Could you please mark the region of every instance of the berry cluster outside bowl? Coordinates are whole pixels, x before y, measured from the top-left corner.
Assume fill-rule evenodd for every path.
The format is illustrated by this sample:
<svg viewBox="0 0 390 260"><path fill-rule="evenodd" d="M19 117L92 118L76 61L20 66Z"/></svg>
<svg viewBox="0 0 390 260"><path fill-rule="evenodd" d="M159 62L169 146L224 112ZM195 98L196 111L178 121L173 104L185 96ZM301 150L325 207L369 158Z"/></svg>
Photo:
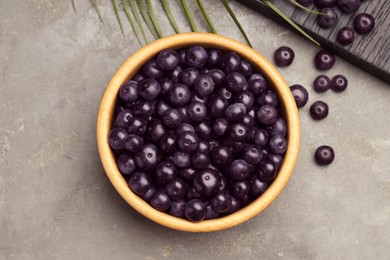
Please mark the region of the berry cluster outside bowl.
<svg viewBox="0 0 390 260"><path fill-rule="evenodd" d="M126 60L114 75L107 87L100 104L97 122L97 140L100 157L107 176L117 191L125 201L137 211L149 219L166 227L178 230L192 232L207 232L223 230L240 224L254 217L262 211L275 200L287 183L293 171L297 160L300 143L300 127L297 107L288 85L273 65L255 50L235 40L214 34L204 33L184 33L162 38L143 47ZM278 95L280 109L287 124L287 149L284 155L283 160L276 177L259 197L241 209L231 214L213 219L196 222L192 222L183 218L176 217L157 210L130 189L128 184L118 168L114 153L108 142L108 138L114 117L114 112L118 95L121 85L131 79L142 67L147 61L154 57L161 51L168 49L178 49L194 45L198 45L208 48L212 48L235 52L244 60L250 62L254 69L260 72L265 78L269 87Z"/></svg>

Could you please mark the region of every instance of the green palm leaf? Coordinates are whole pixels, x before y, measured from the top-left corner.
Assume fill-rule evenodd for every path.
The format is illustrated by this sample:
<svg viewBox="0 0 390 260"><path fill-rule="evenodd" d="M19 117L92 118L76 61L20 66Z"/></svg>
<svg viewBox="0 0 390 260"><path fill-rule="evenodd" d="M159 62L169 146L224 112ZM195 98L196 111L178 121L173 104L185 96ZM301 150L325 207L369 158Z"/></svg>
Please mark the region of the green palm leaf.
<svg viewBox="0 0 390 260"><path fill-rule="evenodd" d="M97 4L96 0L90 0L96 11L99 17L99 18L104 25L103 17Z"/></svg>
<svg viewBox="0 0 390 260"><path fill-rule="evenodd" d="M139 45L143 46L142 45L141 40L139 35L138 30L135 25L133 20L130 14L129 4L128 4L127 0L122 0L122 4L124 8L125 12L130 24L135 35L138 41Z"/></svg>
<svg viewBox="0 0 390 260"><path fill-rule="evenodd" d="M180 0L182 7L186 15L192 29L193 30L191 31L198 32L198 28L191 12L187 4L186 0Z"/></svg>
<svg viewBox="0 0 390 260"><path fill-rule="evenodd" d="M209 27L211 32L215 34L217 34L217 32L208 15L201 1L202 0L196 0L197 2L197 4L201 12L207 23Z"/></svg>
<svg viewBox="0 0 390 260"><path fill-rule="evenodd" d="M159 38L163 37L163 35L160 28L152 6L150 0L146 0L146 2L149 14L151 18L153 24L156 30L159 37Z"/></svg>
<svg viewBox="0 0 390 260"><path fill-rule="evenodd" d="M145 22L146 22L147 26L155 39L158 39L159 37L159 36L154 28L152 23L146 10L142 0L138 0L138 5L140 9L140 10Z"/></svg>
<svg viewBox="0 0 390 260"><path fill-rule="evenodd" d="M115 14L121 30L123 37L124 35L124 33L121 21L119 15L117 6L115 2L115 0L111 0L111 2L113 6Z"/></svg>
<svg viewBox="0 0 390 260"><path fill-rule="evenodd" d="M74 0L72 0L72 6L75 13L77 13L75 4Z"/></svg>
<svg viewBox="0 0 390 260"><path fill-rule="evenodd" d="M130 2L130 6L137 23L138 26L140 30L146 44L148 43L148 41L142 24L140 18L138 14L135 0L129 0Z"/></svg>
<svg viewBox="0 0 390 260"><path fill-rule="evenodd" d="M180 33L180 31L177 24L175 19L173 15L168 1L166 0L162 0L162 3L165 11L170 22L176 33Z"/></svg>

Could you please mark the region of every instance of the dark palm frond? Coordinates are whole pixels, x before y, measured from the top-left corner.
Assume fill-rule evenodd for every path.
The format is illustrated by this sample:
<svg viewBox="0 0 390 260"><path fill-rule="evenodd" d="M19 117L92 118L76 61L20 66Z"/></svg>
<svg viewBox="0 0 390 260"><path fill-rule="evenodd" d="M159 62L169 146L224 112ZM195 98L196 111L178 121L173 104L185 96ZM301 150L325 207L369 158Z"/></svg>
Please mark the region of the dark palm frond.
<svg viewBox="0 0 390 260"><path fill-rule="evenodd" d="M117 4L116 6L115 0L111 0L111 2L113 6L114 11L118 22L123 36L124 36L124 33L122 25L118 11Z"/></svg>
<svg viewBox="0 0 390 260"><path fill-rule="evenodd" d="M196 0L198 6L209 27L211 32L215 34L217 34L217 32L207 13L201 1L202 0Z"/></svg>
<svg viewBox="0 0 390 260"><path fill-rule="evenodd" d="M182 7L186 15L192 29L192 31L197 32L198 32L198 28L191 12L191 11L188 6L186 0L180 0Z"/></svg>
<svg viewBox="0 0 390 260"><path fill-rule="evenodd" d="M131 9L135 18L135 19L143 37L146 44L148 43L148 41L142 24L140 18L138 14L135 0L129 0Z"/></svg>
<svg viewBox="0 0 390 260"><path fill-rule="evenodd" d="M77 13L75 4L74 0L72 0L72 6L75 13Z"/></svg>
<svg viewBox="0 0 390 260"><path fill-rule="evenodd" d="M135 35L137 39L140 46L142 46L141 40L139 35L138 30L136 27L132 17L131 16L128 2L126 1L128 0L122 0L122 4L124 8L125 12L130 24Z"/></svg>
<svg viewBox="0 0 390 260"><path fill-rule="evenodd" d="M268 7L282 18L292 26L299 32L311 41L317 45L320 46L320 44L304 31L289 18L285 15L275 6L268 0L263 0L263 1Z"/></svg>
<svg viewBox="0 0 390 260"><path fill-rule="evenodd" d="M166 0L162 0L162 4L169 20L176 33L180 33L180 31L178 27L177 23L173 15L168 1Z"/></svg>
<svg viewBox="0 0 390 260"><path fill-rule="evenodd" d="M249 39L241 25L236 17L234 13L230 7L227 1L225 0L221 0L221 1L230 15L244 37L248 45L253 48L251 43Z"/></svg>
<svg viewBox="0 0 390 260"><path fill-rule="evenodd" d="M146 10L142 0L138 0L138 5L140 9L140 10L145 22L146 22L147 26L155 39L158 39L159 37L154 27Z"/></svg>
<svg viewBox="0 0 390 260"><path fill-rule="evenodd" d="M155 28L157 33L160 38L164 36L163 35L159 25L155 14L152 7L151 2L150 0L146 0L146 2L149 14L153 24Z"/></svg>
<svg viewBox="0 0 390 260"><path fill-rule="evenodd" d="M300 4L295 0L289 0L290 2L299 8L307 12L315 14L321 15L324 14L319 12L306 7Z"/></svg>
<svg viewBox="0 0 390 260"><path fill-rule="evenodd" d="M90 0L96 11L99 17L99 18L104 25L103 17L97 4L96 0Z"/></svg>

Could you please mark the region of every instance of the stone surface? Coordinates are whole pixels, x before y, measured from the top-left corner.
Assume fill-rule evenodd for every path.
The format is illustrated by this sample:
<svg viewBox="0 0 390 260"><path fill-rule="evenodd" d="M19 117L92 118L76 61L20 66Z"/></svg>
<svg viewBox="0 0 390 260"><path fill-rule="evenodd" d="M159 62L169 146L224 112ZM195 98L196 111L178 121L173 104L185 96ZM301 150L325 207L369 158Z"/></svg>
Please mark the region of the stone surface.
<svg viewBox="0 0 390 260"><path fill-rule="evenodd" d="M95 127L99 101L110 78L123 61L140 47L134 37L123 13L124 38L121 34L109 1L98 1L106 24L101 24L89 1L76 0L77 14L72 10L71 1L49 0L18 1L0 0L0 259L255 259L387 259L390 254L390 156L390 90L389 85L339 59L333 69L325 73L330 76L341 73L348 77L349 87L344 93L316 94L311 88L312 81L320 73L312 67L313 57L319 48L234 1L229 1L256 49L271 60L274 49L287 44L295 50L296 58L292 66L280 70L289 84L300 83L307 87L311 96L308 105L300 111L302 131L302 145L297 166L289 184L273 204L257 217L241 225L226 231L206 234L191 234L166 229L144 218L124 202L116 192L105 175L99 159L95 138ZM219 1L203 1L219 33L243 41L241 35ZM327 167L317 167L313 161L313 152L322 144L332 145L337 153L333 164ZM308 107L316 100L323 100L330 105L330 114L325 120L317 122L310 119ZM174 33L160 5L156 4L157 14L166 35ZM190 30L178 2L172 5L182 31ZM205 23L197 19L200 28L206 30ZM190 6L195 7L194 1L190 1Z"/></svg>

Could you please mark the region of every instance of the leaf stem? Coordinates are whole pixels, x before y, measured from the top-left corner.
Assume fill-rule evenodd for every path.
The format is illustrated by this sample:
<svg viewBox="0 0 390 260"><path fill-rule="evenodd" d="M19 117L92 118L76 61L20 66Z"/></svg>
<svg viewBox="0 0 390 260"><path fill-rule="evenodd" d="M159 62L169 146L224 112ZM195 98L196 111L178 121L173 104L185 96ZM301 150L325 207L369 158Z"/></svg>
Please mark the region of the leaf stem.
<svg viewBox="0 0 390 260"><path fill-rule="evenodd" d="M159 38L163 37L163 35L158 23L158 21L155 14L153 10L152 4L151 4L150 0L146 0L146 2L149 14L151 18L153 24L156 30L159 37Z"/></svg>
<svg viewBox="0 0 390 260"><path fill-rule="evenodd" d="M75 13L77 13L76 9L75 2L76 1L72 0L72 6Z"/></svg>
<svg viewBox="0 0 390 260"><path fill-rule="evenodd" d="M200 10L208 25L212 33L217 34L217 32L208 15L201 1L202 0L196 0L197 3Z"/></svg>
<svg viewBox="0 0 390 260"><path fill-rule="evenodd" d="M90 0L96 11L98 15L100 20L101 20L102 24L104 24L103 17L97 4L96 0Z"/></svg>
<svg viewBox="0 0 390 260"><path fill-rule="evenodd" d="M306 7L300 4L295 0L289 0L290 2L299 8L307 12L320 15L324 15L324 14L319 12Z"/></svg>
<svg viewBox="0 0 390 260"><path fill-rule="evenodd" d="M131 9L136 21L139 28L146 44L148 43L148 41L143 27L142 23L138 14L135 0L129 0Z"/></svg>
<svg viewBox="0 0 390 260"><path fill-rule="evenodd" d="M180 31L177 24L175 19L173 15L168 1L166 0L162 0L162 4L169 20L176 33L180 33Z"/></svg>
<svg viewBox="0 0 390 260"><path fill-rule="evenodd" d="M130 14L129 4L128 4L127 0L122 0L122 4L124 8L125 12L130 24L135 35L137 39L140 46L142 46L141 40L139 35L138 30L135 26L134 22Z"/></svg>
<svg viewBox="0 0 390 260"><path fill-rule="evenodd" d="M119 15L117 6L115 2L115 0L111 0L111 2L113 6L114 11L118 22L123 36L124 36L124 33L121 21Z"/></svg>
<svg viewBox="0 0 390 260"><path fill-rule="evenodd" d="M195 21L189 8L187 4L186 0L180 0L182 7L186 15L192 29L192 31L197 32L198 32L198 28Z"/></svg>
<svg viewBox="0 0 390 260"><path fill-rule="evenodd" d="M145 22L146 22L147 26L155 39L158 39L159 37L153 25L147 12L146 11L145 7L142 0L138 0L138 5L140 9L140 10Z"/></svg>
<svg viewBox="0 0 390 260"><path fill-rule="evenodd" d="M304 31L295 23L289 18L285 15L275 6L268 0L263 0L263 1L268 7L282 18L292 26L299 32L303 35L308 39L317 45L320 46L320 44Z"/></svg>
<svg viewBox="0 0 390 260"><path fill-rule="evenodd" d="M253 47L248 37L242 27L228 3L226 0L221 0L221 1L230 15L237 26L244 37L248 45L253 48Z"/></svg>

